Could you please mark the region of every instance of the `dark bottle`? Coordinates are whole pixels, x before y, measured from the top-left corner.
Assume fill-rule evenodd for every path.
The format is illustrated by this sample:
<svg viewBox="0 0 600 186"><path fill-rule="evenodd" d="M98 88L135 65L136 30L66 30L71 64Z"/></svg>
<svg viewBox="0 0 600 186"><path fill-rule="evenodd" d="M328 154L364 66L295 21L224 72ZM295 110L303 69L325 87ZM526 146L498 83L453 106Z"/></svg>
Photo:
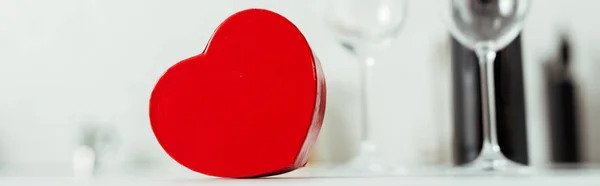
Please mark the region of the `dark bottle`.
<svg viewBox="0 0 600 186"><path fill-rule="evenodd" d="M579 126L577 94L576 80L572 79L570 68L570 46L569 41L566 36L563 36L561 44L559 56L555 59L550 60L546 62L544 67L548 109L548 117L550 137L551 158L553 163L576 163L581 161L579 135Z"/></svg>
<svg viewBox="0 0 600 186"><path fill-rule="evenodd" d="M519 36L506 47L498 52L494 64L496 106L498 141L504 155L511 160L524 164L528 164L528 156L526 126L525 102L521 44L521 36ZM463 46L456 40L452 38L452 65L453 121L454 137L453 150L454 164L460 165L474 160L478 155L482 146L482 124L479 67L477 56L473 51Z"/></svg>

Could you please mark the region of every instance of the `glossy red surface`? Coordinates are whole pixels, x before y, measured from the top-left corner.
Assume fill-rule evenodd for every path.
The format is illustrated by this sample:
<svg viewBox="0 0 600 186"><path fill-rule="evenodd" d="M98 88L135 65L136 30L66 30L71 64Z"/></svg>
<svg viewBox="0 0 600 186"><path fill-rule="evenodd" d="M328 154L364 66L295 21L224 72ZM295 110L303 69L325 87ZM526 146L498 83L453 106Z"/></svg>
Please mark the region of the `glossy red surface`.
<svg viewBox="0 0 600 186"><path fill-rule="evenodd" d="M249 9L236 13L228 18L217 28L203 53L184 60L170 67L159 80L153 90L150 101L150 120L153 131L158 141L165 151L176 161L187 168L210 176L237 178L259 177L282 173L303 167L321 126L325 109L325 80L318 60L314 55L305 38L295 25L279 14L264 9Z"/></svg>

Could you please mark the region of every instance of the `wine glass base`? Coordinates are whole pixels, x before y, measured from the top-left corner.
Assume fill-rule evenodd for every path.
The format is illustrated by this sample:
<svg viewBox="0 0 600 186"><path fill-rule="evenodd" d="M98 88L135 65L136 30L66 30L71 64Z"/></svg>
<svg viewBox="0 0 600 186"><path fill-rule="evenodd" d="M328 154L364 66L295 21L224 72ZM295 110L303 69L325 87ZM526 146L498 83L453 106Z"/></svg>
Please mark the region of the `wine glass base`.
<svg viewBox="0 0 600 186"><path fill-rule="evenodd" d="M518 163L506 158L488 158L482 157L476 159L473 161L459 167L457 168L463 172L461 173L472 174L478 174L476 175L485 174L502 174L513 175L511 174L519 175L531 172L531 170L528 166Z"/></svg>
<svg viewBox="0 0 600 186"><path fill-rule="evenodd" d="M337 167L336 172L340 173L344 176L374 176L383 175L390 172L391 168L383 163L377 161L372 157L368 157L361 156L354 158L346 164Z"/></svg>
<svg viewBox="0 0 600 186"><path fill-rule="evenodd" d="M374 154L376 153L372 151L368 151L362 150L357 156L353 158L347 163L342 165L335 168L334 172L342 175L338 176L365 177L392 176L394 175L401 174L404 170L386 163L380 161L379 157Z"/></svg>

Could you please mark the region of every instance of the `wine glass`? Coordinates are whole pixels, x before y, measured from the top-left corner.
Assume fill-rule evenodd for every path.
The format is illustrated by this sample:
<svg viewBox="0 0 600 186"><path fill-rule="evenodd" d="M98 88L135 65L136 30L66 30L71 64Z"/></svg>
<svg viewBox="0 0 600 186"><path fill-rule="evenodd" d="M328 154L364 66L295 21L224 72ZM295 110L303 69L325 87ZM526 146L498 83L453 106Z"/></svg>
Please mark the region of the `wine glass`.
<svg viewBox="0 0 600 186"><path fill-rule="evenodd" d="M359 153L342 169L350 170L362 173L379 173L393 171L391 166L385 166L379 159L375 144L371 141L369 121L368 102L368 90L367 86L370 72L370 67L374 65L375 60L374 53L390 45L401 28L406 16L407 6L407 0L329 0L325 10L325 23L330 27L340 44L359 59L359 72L360 100L359 105L360 113L361 139Z"/></svg>
<svg viewBox="0 0 600 186"><path fill-rule="evenodd" d="M496 123L494 73L493 65L497 51L507 46L510 42L516 38L521 31L523 22L529 6L529 0L442 0L442 18L449 28L452 35L463 45L475 51L479 60L480 70L483 128L483 145L479 155L475 160L465 165L466 168L473 168L477 170L504 170L525 168L525 166L506 158L502 153L498 143Z"/></svg>

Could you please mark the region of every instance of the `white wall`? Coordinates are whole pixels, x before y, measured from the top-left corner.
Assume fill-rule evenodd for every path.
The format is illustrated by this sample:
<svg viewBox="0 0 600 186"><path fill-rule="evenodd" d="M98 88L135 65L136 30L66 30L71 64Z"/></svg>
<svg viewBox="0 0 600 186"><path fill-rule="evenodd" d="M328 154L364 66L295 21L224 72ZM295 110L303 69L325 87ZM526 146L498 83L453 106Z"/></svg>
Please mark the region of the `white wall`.
<svg viewBox="0 0 600 186"><path fill-rule="evenodd" d="M154 82L166 68L178 61L201 52L215 27L230 14L247 7L264 7L278 12L289 18L303 31L322 62L328 79L328 106L326 122L317 149L318 159L326 161L346 160L353 152L357 134L355 89L356 61L335 42L317 14L320 1L230 0L173 0L0 0L0 162L17 165L46 163L69 164L81 124L93 122L117 128L120 142L114 161L129 162L145 159L169 165L175 165L162 151L153 138L147 119L147 101ZM449 106L449 64L445 29L437 16L435 0L411 0L408 21L394 46L382 53L375 67L371 90L373 133L387 161L406 165L448 163L450 156ZM568 25L575 34L577 67L584 80L588 119L600 117L592 114L600 108L600 100L593 96L600 91L594 71L600 68L597 47L600 40L600 23L594 19L599 15L594 9L600 5L600 0L534 0L523 36L524 44L528 122L530 135L531 157L534 164L545 162L543 103L540 90L540 60L553 50L558 26ZM590 146L590 159L600 160L600 147ZM590 132L600 131L600 127L592 124ZM599 137L590 134L588 138L600 141Z"/></svg>

